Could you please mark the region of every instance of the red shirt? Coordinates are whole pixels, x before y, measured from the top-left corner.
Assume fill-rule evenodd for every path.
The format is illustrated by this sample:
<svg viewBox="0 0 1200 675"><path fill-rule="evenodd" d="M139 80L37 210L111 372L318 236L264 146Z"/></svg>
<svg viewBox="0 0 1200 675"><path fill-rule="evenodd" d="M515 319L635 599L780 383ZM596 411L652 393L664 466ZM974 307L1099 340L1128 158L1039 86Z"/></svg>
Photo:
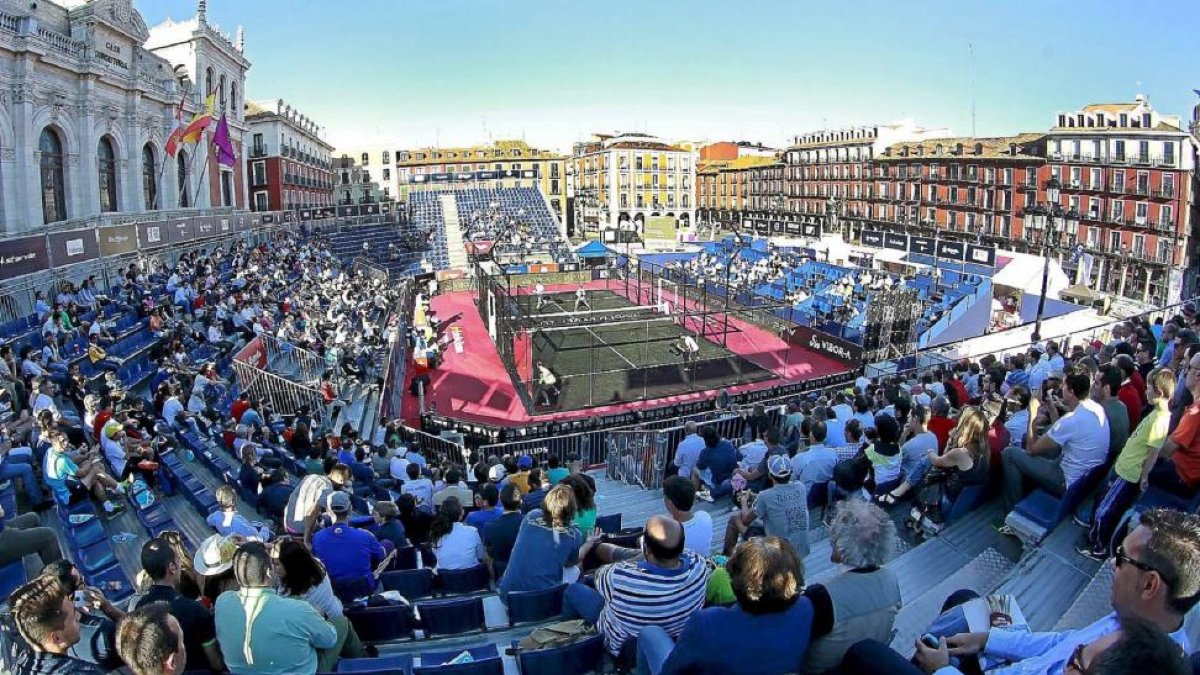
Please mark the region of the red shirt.
<svg viewBox="0 0 1200 675"><path fill-rule="evenodd" d="M1194 488L1200 485L1200 401L1186 409L1175 431L1170 435L1170 439L1181 446L1171 457L1177 472L1182 481Z"/></svg>
<svg viewBox="0 0 1200 675"><path fill-rule="evenodd" d="M1137 392L1136 385L1132 381L1128 381L1118 389L1118 398L1125 406L1128 412L1130 430L1136 429L1141 418L1141 411L1143 407L1143 403Z"/></svg>
<svg viewBox="0 0 1200 675"><path fill-rule="evenodd" d="M957 378L953 378L950 382L958 394L960 407L968 404L970 398L964 383Z"/></svg>
<svg viewBox="0 0 1200 675"><path fill-rule="evenodd" d="M99 441L101 431L104 425L111 419L113 414L111 409L105 409L98 412L93 425L93 441Z"/></svg>
<svg viewBox="0 0 1200 675"><path fill-rule="evenodd" d="M1129 381L1134 387L1143 408L1148 404L1148 400L1146 396L1146 382L1141 372L1135 369L1132 374ZM1131 424L1131 429L1135 428L1137 424Z"/></svg>
<svg viewBox="0 0 1200 675"><path fill-rule="evenodd" d="M250 408L250 404L248 400L238 399L233 402L231 409L231 414L235 421L240 422L242 415Z"/></svg>
<svg viewBox="0 0 1200 675"><path fill-rule="evenodd" d="M928 430L938 438L939 454L945 451L948 441L948 437L952 429L956 426L956 422L948 417L931 417L927 426Z"/></svg>

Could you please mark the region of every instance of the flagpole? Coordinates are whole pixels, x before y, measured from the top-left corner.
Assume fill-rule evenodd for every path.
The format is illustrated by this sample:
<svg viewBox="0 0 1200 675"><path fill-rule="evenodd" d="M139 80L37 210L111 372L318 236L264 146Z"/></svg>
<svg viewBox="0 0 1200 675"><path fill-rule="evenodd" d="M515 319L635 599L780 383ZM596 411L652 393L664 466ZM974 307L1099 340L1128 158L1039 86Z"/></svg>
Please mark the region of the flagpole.
<svg viewBox="0 0 1200 675"><path fill-rule="evenodd" d="M198 178L196 192L197 197L200 189L206 177L207 166L212 149L211 139L205 139L208 132L207 128L201 132L201 138L204 148L204 158ZM197 143L196 147L199 148L202 143ZM210 201L210 208L213 206ZM211 184L210 187L210 195L211 193Z"/></svg>

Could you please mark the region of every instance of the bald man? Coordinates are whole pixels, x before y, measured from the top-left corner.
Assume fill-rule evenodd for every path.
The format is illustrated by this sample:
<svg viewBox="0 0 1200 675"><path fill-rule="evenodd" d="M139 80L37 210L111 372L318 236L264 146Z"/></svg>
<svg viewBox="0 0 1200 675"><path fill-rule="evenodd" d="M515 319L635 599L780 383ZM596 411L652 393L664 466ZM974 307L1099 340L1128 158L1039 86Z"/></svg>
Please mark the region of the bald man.
<svg viewBox="0 0 1200 675"><path fill-rule="evenodd" d="M618 560L601 568L595 574L593 587L577 582L567 588L564 600L564 619L580 618L595 625L605 639L606 647L613 656L618 656L627 639L636 636L644 626L658 625L675 640L692 614L703 607L708 573L704 560L692 550L685 550L683 527L667 516L653 516L647 522L640 544L640 551L599 542L600 535L591 536L580 550L581 560L594 548L600 560Z"/></svg>

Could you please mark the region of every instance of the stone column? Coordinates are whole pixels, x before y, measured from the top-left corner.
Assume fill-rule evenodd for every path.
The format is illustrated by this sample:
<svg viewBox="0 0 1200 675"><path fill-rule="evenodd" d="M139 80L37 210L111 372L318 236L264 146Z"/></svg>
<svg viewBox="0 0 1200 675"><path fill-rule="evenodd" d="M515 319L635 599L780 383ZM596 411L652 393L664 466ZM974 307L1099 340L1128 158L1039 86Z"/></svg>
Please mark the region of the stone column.
<svg viewBox="0 0 1200 675"><path fill-rule="evenodd" d="M80 85L80 100L77 109L76 124L77 138L75 147L68 147L67 190L73 196L69 199L68 218L85 217L99 213L100 205L98 178L98 149L99 134L95 131L96 115L92 106L98 102L95 97L95 79L89 76Z"/></svg>

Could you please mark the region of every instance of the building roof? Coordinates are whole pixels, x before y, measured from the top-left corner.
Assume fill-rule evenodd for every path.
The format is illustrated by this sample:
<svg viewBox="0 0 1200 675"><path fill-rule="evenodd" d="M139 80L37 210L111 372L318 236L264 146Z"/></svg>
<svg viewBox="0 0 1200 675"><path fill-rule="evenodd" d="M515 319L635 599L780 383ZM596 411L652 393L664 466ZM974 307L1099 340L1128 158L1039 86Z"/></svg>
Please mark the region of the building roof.
<svg viewBox="0 0 1200 675"><path fill-rule="evenodd" d="M555 152L530 147L525 141L518 139L501 139L488 144L482 144L470 146L442 147L404 148L395 152L409 154L409 158L401 161L399 153L393 159L398 166L416 166L434 164L485 162L499 160L518 160L529 161L566 159ZM424 158L415 158L418 153L423 154ZM498 157L495 153L496 149L502 151ZM512 155L513 150L519 152L517 156Z"/></svg>
<svg viewBox="0 0 1200 675"><path fill-rule="evenodd" d="M1011 136L982 138L966 137L939 138L896 143L891 145L875 159L882 161L910 161L914 159L938 159L963 158L1026 160L1039 160L1044 159L1034 147L1044 139L1045 133L1027 132ZM1017 147L1017 154L1013 155L1010 148L1014 143ZM962 144L962 155L957 153L958 144Z"/></svg>
<svg viewBox="0 0 1200 675"><path fill-rule="evenodd" d="M1141 104L1137 103L1101 103L1099 104L1092 104L1088 105L1083 108L1083 112L1106 112L1111 113L1130 112L1136 109Z"/></svg>
<svg viewBox="0 0 1200 675"><path fill-rule="evenodd" d="M621 141L610 145L605 149L623 149L646 150L664 151L673 152L688 152L682 148L664 143L649 141Z"/></svg>
<svg viewBox="0 0 1200 675"><path fill-rule="evenodd" d="M745 155L731 161L721 170L740 170L763 166L778 164L782 165L782 160L777 157L770 157L751 155Z"/></svg>

